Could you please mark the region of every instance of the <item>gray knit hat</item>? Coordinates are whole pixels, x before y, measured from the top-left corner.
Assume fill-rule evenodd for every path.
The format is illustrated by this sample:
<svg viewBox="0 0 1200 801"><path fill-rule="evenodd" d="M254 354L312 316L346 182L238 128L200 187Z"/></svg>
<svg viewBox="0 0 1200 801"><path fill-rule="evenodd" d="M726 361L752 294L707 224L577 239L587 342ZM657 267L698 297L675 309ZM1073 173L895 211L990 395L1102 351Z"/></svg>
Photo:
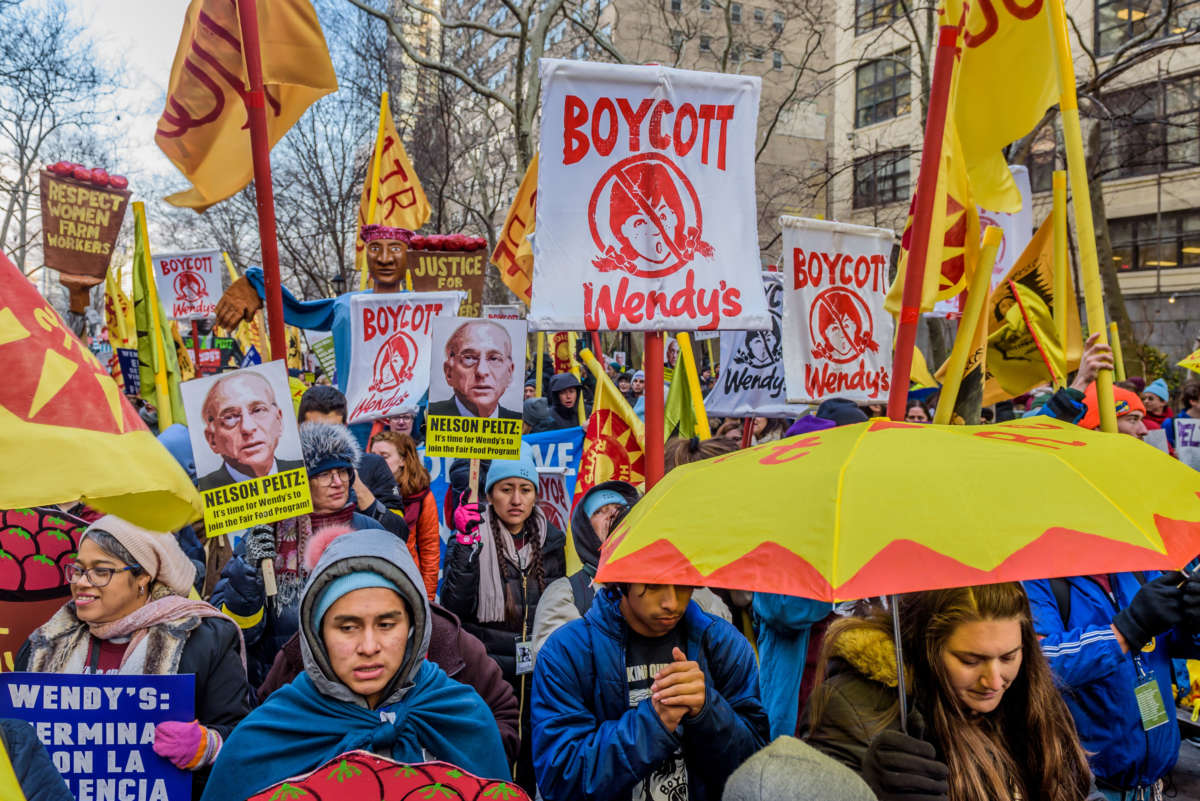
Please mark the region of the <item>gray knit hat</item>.
<svg viewBox="0 0 1200 801"><path fill-rule="evenodd" d="M728 779L722 797L724 801L876 801L876 796L862 779L850 769L798 739L788 736L781 736L742 764Z"/></svg>

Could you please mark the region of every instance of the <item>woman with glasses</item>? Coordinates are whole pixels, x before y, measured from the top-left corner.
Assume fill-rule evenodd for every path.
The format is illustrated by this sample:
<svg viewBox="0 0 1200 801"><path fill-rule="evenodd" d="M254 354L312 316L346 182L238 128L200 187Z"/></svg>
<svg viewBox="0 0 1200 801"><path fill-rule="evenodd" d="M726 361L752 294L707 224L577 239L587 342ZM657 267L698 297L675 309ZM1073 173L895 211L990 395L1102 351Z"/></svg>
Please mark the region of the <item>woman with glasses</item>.
<svg viewBox="0 0 1200 801"><path fill-rule="evenodd" d="M225 566L211 597L212 604L234 619L242 629L247 644L249 679L256 688L263 682L277 654L298 629L298 602L307 574L302 559L309 540L319 531L336 527L346 530L380 529L381 523L357 511L349 494L362 453L353 435L345 426L325 423L303 423L299 430L313 508L313 512L251 529L236 546L233 557ZM261 566L268 561L273 565L278 591L272 602L268 605ZM405 523L400 516L387 512L402 530Z"/></svg>
<svg viewBox="0 0 1200 801"><path fill-rule="evenodd" d="M243 641L236 624L207 603L187 598L196 570L170 534L150 532L109 514L95 521L85 532L74 560L64 565L72 597L47 623L36 629L17 654L15 670L49 673L114 673L134 675L194 674L196 720L189 722L162 722L155 728L154 751L182 769L197 772L192 795L200 796L208 770L235 725L250 711L250 687L247 681Z"/></svg>

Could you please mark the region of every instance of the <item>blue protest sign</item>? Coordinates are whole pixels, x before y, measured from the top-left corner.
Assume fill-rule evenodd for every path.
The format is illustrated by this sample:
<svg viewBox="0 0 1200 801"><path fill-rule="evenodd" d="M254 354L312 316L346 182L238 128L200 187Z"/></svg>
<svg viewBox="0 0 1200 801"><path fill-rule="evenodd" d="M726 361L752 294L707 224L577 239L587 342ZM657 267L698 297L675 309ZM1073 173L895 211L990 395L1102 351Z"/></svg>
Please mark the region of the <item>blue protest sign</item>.
<svg viewBox="0 0 1200 801"><path fill-rule="evenodd" d="M117 348L116 351L125 388L125 394L132 395L138 395L140 388L139 361L138 350L129 348Z"/></svg>
<svg viewBox="0 0 1200 801"><path fill-rule="evenodd" d="M74 796L81 801L104 799L136 799L140 801L190 801L192 776L153 752L155 724L168 720L189 721L194 719L194 677L190 675L156 675L0 673L0 718L14 718L30 722Z"/></svg>
<svg viewBox="0 0 1200 801"><path fill-rule="evenodd" d="M262 363L262 359L255 346L251 345L245 353L241 363L241 367L247 367L253 365L257 365Z"/></svg>

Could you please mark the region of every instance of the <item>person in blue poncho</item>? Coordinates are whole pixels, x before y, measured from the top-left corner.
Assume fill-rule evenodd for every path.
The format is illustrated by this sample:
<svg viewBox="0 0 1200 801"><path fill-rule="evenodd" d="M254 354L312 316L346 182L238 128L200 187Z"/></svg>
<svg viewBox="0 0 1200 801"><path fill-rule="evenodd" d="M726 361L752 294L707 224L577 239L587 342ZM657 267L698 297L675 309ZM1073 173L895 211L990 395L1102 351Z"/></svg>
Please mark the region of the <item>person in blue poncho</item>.
<svg viewBox="0 0 1200 801"><path fill-rule="evenodd" d="M282 294L285 323L304 329L320 331L332 331L335 346L336 386L345 392L350 358L350 298L357 292L348 292L336 297L300 302L284 287ZM409 243L413 234L406 229L377 225L364 225L360 231L366 248L367 267L376 293L394 293L403 291ZM251 267L225 291L217 304L215 311L218 323L231 331L242 321L250 321L262 307L265 294L263 271L258 267Z"/></svg>
<svg viewBox="0 0 1200 801"><path fill-rule="evenodd" d="M426 657L431 631L430 613L421 576L404 543L384 530L364 530L335 535L314 567L300 600L300 640L304 670L293 682L276 691L232 732L212 769L202 801L238 801L290 777L309 772L334 756L355 749L367 749L403 762L445 761L483 778L510 780L510 773L497 725L486 703L471 687L454 681Z"/></svg>

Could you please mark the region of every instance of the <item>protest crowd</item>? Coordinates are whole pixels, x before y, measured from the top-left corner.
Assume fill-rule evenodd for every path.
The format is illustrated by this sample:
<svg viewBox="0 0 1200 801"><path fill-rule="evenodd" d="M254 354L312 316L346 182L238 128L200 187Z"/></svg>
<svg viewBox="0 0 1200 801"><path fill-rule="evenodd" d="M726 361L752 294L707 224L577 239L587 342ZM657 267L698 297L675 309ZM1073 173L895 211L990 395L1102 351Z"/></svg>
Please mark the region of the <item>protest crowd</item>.
<svg viewBox="0 0 1200 801"><path fill-rule="evenodd" d="M1200 377L1128 376L1086 273L1084 322L1049 217L999 280L988 283L1000 229L973 223L983 243L955 285L955 348L933 375L914 344L915 323L945 297L949 276L921 273L944 242L918 202L892 278L894 231L785 216L781 265L761 270L752 190L757 87L749 78L545 59L536 234L483 253L474 238L416 234L427 219L375 209L392 176L363 191L361 290L307 298L281 284L277 262L226 271L219 254L173 256L174 281L150 249L144 205L134 202L134 299L102 269L113 360L103 366L7 259L0 258L0 358L23 378L0 388L5 457L0 559L0 801L270 801L441 798L566 801L1149 801L1179 797L1175 767L1200 733ZM582 123L620 92L673 98L651 116L619 97L626 125L647 124L649 153L639 154L638 134L591 142ZM415 255L448 251L479 261L476 286L413 288ZM484 258L523 305L482 305ZM1032 486L1003 512L981 494L1017 477ZM978 202L1005 196L983 166L971 173ZM237 345L234 356L203 345L201 324ZM658 126L667 111L677 114L670 159ZM189 305L184 295L209 281L212 302ZM60 168L46 178L73 186L84 178ZM680 140L688 118L702 154ZM954 193L935 174L924 191Z"/></svg>

